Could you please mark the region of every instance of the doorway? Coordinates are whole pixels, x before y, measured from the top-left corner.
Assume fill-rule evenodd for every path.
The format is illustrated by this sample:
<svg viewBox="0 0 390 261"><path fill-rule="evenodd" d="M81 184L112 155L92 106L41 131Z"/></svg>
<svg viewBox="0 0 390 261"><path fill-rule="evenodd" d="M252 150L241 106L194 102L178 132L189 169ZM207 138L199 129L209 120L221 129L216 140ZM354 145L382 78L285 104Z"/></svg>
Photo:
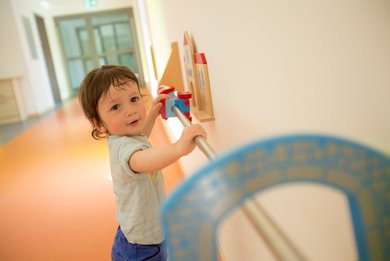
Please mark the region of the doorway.
<svg viewBox="0 0 390 261"><path fill-rule="evenodd" d="M107 64L114 64L128 66L137 76L140 82L140 86L144 86L144 78L142 70L141 60L132 9L123 9L113 11L92 13L55 18L60 37L68 78L71 84L73 92L76 93L83 78L89 71L97 67Z"/></svg>
<svg viewBox="0 0 390 261"><path fill-rule="evenodd" d="M44 20L42 17L35 14L35 19L37 26L44 57L48 74L52 93L54 101L56 105L56 106L61 104L62 100L56 76L55 71L54 65L51 53Z"/></svg>

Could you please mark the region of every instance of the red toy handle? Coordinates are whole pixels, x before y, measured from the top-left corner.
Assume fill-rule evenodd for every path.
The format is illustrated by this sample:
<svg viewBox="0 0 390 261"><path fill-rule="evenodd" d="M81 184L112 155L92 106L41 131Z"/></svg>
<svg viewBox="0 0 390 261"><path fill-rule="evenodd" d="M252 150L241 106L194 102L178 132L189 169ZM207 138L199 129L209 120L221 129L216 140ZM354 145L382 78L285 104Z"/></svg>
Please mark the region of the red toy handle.
<svg viewBox="0 0 390 261"><path fill-rule="evenodd" d="M181 99L190 99L192 96L193 95L189 92L178 92L178 98Z"/></svg>
<svg viewBox="0 0 390 261"><path fill-rule="evenodd" d="M158 94L168 94L174 91L175 88L171 86L165 85L160 85L158 89Z"/></svg>
<svg viewBox="0 0 390 261"><path fill-rule="evenodd" d="M168 94L174 91L174 87L165 85L160 85L158 89L158 95L163 94ZM161 101L162 106L160 110L161 117L165 120L167 120L166 109L166 100L165 99Z"/></svg>
<svg viewBox="0 0 390 261"><path fill-rule="evenodd" d="M163 119L166 120L170 117L174 117L175 116L171 110L172 110L171 106L177 106L190 121L192 121L192 118L190 114L190 100L192 96L193 95L189 92L178 92L176 97L174 93L175 88L171 86L165 85L161 85L158 89L158 95L162 94L166 94L170 96L168 104L166 99L160 101L162 105L162 106L160 110L160 113ZM168 105L171 108L167 108Z"/></svg>

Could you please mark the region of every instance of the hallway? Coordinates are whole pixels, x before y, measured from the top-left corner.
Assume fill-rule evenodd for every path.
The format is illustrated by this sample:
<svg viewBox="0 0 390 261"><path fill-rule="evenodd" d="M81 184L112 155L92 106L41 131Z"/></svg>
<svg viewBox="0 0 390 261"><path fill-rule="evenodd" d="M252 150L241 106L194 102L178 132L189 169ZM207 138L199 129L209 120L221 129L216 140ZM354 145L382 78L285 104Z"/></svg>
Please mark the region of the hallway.
<svg viewBox="0 0 390 261"><path fill-rule="evenodd" d="M116 229L114 197L110 177L107 148L104 140L96 142L90 135L90 125L83 115L77 100L72 100L62 108L50 114L46 118L30 128L0 148L0 260L4 261L45 260L67 261L110 260L111 246ZM162 171L171 175L165 175L167 193L182 179L181 168L177 163ZM158 118L151 139L152 144L157 145L165 143L168 139Z"/></svg>

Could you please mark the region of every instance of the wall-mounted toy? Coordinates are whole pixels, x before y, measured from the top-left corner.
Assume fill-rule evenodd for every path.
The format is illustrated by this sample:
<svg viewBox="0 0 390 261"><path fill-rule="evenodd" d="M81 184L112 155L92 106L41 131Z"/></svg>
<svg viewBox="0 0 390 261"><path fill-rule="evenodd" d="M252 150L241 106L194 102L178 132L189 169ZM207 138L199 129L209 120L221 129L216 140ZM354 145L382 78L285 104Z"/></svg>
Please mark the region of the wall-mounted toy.
<svg viewBox="0 0 390 261"><path fill-rule="evenodd" d="M181 73L180 73L182 69L181 64L181 59L179 51L179 46L178 42L172 42L171 47L171 53L162 76L160 80L159 81L159 85L164 85L175 86L175 90L179 92L180 91L184 91L184 86L183 77Z"/></svg>
<svg viewBox="0 0 390 261"><path fill-rule="evenodd" d="M196 118L201 122L213 120L215 119L213 109L210 84L208 71L208 67L205 53L198 53L195 47L194 41L188 32L185 32L183 45L184 49L184 64L186 75L188 88L193 95L192 107L192 111Z"/></svg>
<svg viewBox="0 0 390 261"><path fill-rule="evenodd" d="M206 57L204 53L195 53L194 56L196 67L198 82L199 89L197 90L198 94L198 110L195 116L201 121L205 121L214 120L214 116L212 100L210 84Z"/></svg>
<svg viewBox="0 0 390 261"><path fill-rule="evenodd" d="M162 106L160 110L160 113L163 119L167 120L167 118L172 117L176 117L176 114L172 111L173 106L177 106L183 114L187 117L189 121L192 121L192 118L190 114L190 102L191 96L192 96L190 92L177 92L177 97L174 92L175 88L174 87L165 85L161 85L158 89L158 94L166 94L170 96L170 98L165 100L161 100Z"/></svg>
<svg viewBox="0 0 390 261"><path fill-rule="evenodd" d="M187 87L190 92L194 95L192 103L192 108L194 113L195 112L196 113L198 106L198 99L197 90L199 89L198 84L198 79L196 71L195 63L194 58L195 48L191 37L189 33L190 32L185 31L184 34L183 48L184 54L184 66L187 82Z"/></svg>

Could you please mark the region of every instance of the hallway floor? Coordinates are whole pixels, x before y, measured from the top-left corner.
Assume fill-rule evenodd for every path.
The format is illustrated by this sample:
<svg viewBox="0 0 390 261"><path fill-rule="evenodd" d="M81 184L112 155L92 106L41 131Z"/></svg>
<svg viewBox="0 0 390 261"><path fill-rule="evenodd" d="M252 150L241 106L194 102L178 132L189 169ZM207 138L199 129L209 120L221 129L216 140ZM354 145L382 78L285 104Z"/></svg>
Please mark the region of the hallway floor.
<svg viewBox="0 0 390 261"><path fill-rule="evenodd" d="M73 100L23 132L15 138L0 147L0 260L5 261L66 261L110 260L111 246L116 229L114 197L112 189L106 144L104 140L96 141L90 136L90 125L83 115L77 100ZM166 182L167 194L181 181L183 177L179 164L175 164L163 170ZM156 146L169 142L159 117L150 140Z"/></svg>

